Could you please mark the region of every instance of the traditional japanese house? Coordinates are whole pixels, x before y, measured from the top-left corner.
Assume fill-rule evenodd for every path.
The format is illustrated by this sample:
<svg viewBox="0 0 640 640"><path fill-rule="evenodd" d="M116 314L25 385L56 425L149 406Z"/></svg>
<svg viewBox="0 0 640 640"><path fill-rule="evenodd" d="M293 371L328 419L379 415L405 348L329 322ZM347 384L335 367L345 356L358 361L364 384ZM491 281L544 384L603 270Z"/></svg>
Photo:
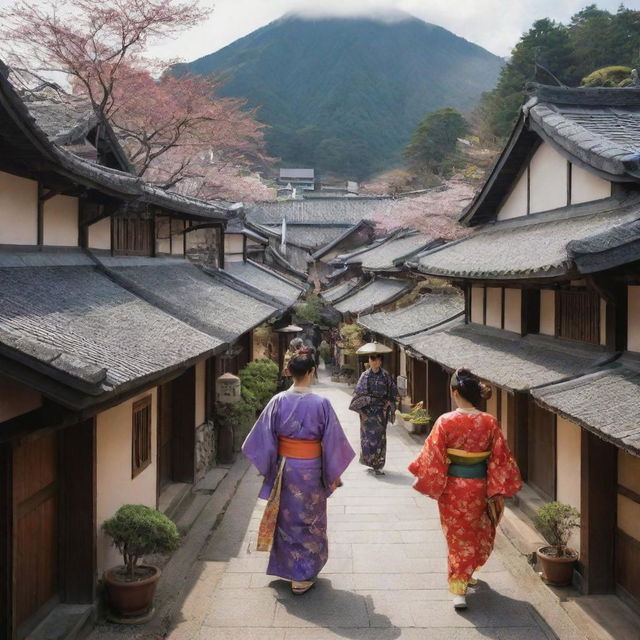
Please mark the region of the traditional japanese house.
<svg viewBox="0 0 640 640"><path fill-rule="evenodd" d="M412 337L409 347L427 362L427 403L434 416L447 409L449 373L457 366L467 365L494 386L494 395L487 408L501 419L530 490L523 492L523 506L556 499L579 508L582 515L580 535L575 542L581 553L577 582L586 593L620 592L637 602L640 597L640 502L637 480L639 466L637 416L640 405L633 352L637 350L638 268L637 221L640 217L640 89L576 89L534 86L506 147L462 219L463 224L478 229L472 236L426 253L417 264L423 274L445 278L464 290L466 298L466 323L437 332Z"/></svg>
<svg viewBox="0 0 640 640"><path fill-rule="evenodd" d="M52 611L90 621L101 571L117 563L117 554L102 534L101 523L125 502L158 505L162 488L172 482L192 483L206 472L216 451L213 411L216 377L226 362L236 369L251 356L251 329L286 309L294 289L270 274L271 289L265 292L266 274L256 288L214 266L206 272L185 260L185 234L198 224L216 225L223 247L223 228L230 216L225 203L209 203L154 188L131 174L90 162L55 145L37 125L0 68L0 410L0 599L0 638L25 638L37 625L48 623Z"/></svg>

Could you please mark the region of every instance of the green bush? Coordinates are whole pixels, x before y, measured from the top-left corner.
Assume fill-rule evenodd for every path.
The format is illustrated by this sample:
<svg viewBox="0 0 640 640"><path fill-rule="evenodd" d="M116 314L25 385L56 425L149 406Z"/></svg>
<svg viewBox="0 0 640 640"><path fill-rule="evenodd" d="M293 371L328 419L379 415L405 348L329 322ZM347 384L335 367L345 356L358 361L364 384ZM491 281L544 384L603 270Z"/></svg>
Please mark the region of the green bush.
<svg viewBox="0 0 640 640"><path fill-rule="evenodd" d="M545 504L537 510L534 519L534 525L542 534L550 545L556 547L559 556L563 556L573 529L580 527L580 514L578 510L566 504L555 501Z"/></svg>
<svg viewBox="0 0 640 640"><path fill-rule="evenodd" d="M242 390L247 401L255 403L255 408L260 410L263 409L276 392L279 373L278 365L269 359L253 360L238 373L241 380Z"/></svg>
<svg viewBox="0 0 640 640"><path fill-rule="evenodd" d="M176 525L167 517L158 511L145 505L135 504L125 504L117 510L113 517L105 521L102 526L103 531L112 538L113 544L122 555L129 579L134 580L136 566L141 557L154 553L167 553L173 551L179 546L180 538Z"/></svg>
<svg viewBox="0 0 640 640"><path fill-rule="evenodd" d="M627 66L608 66L594 71L583 78L582 77L581 86L588 87L618 87L631 81L631 68Z"/></svg>
<svg viewBox="0 0 640 640"><path fill-rule="evenodd" d="M313 293L309 293L307 296L305 301L295 306L295 315L294 320L297 322L306 322L312 324L320 324L322 319L323 304L319 296Z"/></svg>
<svg viewBox="0 0 640 640"><path fill-rule="evenodd" d="M340 328L340 333L343 350L345 355L351 355L355 354L358 348L364 344L363 339L363 328L357 324L345 324Z"/></svg>

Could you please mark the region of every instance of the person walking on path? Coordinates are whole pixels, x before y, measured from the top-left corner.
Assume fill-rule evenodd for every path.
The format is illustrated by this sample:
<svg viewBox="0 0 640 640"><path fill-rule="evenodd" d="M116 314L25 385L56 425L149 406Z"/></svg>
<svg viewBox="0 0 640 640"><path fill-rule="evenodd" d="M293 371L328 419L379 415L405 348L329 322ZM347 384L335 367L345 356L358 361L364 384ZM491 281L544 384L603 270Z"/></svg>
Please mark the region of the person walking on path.
<svg viewBox="0 0 640 640"><path fill-rule="evenodd" d="M327 499L341 483L340 477L355 456L329 400L311 392L310 385L314 375L314 360L304 351L290 359L288 364L294 383L289 389L274 396L265 408L243 444L242 451L265 478L259 497L268 500L259 529L257 547L259 551L271 551L266 574L290 580L294 594L302 594L310 588L328 559L327 518Z"/></svg>
<svg viewBox="0 0 640 640"><path fill-rule="evenodd" d="M448 571L449 591L454 594L453 603L456 609L466 609L466 596L468 585L476 584L472 574L486 563L493 549L497 525L504 506L504 498L512 496L520 490L522 484L519 469L496 419L490 414L477 410L483 398L489 398L492 390L467 369L459 368L451 378L451 395L458 409L439 416L418 458L409 465L409 471L415 476L414 489L438 501L441 524L448 545Z"/></svg>
<svg viewBox="0 0 640 640"><path fill-rule="evenodd" d="M371 353L369 357L369 369L362 373L355 388L350 408L360 414L360 426L361 448L360 463L370 468L377 475L384 475L383 469L386 458L386 436L387 424L395 414L398 392L397 387L390 374L382 368L382 356L378 353Z"/></svg>

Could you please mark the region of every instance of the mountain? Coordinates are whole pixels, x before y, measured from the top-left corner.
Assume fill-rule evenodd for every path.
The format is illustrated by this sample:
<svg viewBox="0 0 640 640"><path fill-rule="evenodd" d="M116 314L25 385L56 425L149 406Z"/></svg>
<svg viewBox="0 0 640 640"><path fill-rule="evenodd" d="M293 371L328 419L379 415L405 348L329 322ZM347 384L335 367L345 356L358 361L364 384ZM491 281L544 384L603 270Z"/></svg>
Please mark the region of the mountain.
<svg viewBox="0 0 640 640"><path fill-rule="evenodd" d="M189 63L175 66L177 71L201 74L220 74L227 79L221 94L246 98L250 106L261 107L257 118L270 126L266 138L270 154L281 158L284 164L308 166L359 179L400 161L402 148L425 113L447 106L466 112L475 105L483 92L493 88L503 62L500 58L438 26L424 22L402 12L366 17L307 17L290 13L218 51Z"/></svg>

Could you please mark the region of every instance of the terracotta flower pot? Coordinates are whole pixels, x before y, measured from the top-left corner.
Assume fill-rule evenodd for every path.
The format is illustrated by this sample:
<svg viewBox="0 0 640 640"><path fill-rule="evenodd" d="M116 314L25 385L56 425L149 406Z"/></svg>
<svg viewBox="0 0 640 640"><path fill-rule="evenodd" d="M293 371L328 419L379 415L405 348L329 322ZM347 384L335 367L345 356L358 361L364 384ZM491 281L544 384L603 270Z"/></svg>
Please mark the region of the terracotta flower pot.
<svg viewBox="0 0 640 640"><path fill-rule="evenodd" d="M545 546L539 548L536 553L541 565L544 580L549 584L556 586L567 586L571 584L573 575L573 571L578 555L574 550L566 549L567 556L556 556L556 547Z"/></svg>
<svg viewBox="0 0 640 640"><path fill-rule="evenodd" d="M109 603L112 610L121 616L134 618L145 615L151 610L157 583L161 575L161 571L158 567L146 565L140 565L140 569L146 569L154 572L150 576L134 582L128 582L121 579L118 574L123 567L115 567L104 572L104 580Z"/></svg>

